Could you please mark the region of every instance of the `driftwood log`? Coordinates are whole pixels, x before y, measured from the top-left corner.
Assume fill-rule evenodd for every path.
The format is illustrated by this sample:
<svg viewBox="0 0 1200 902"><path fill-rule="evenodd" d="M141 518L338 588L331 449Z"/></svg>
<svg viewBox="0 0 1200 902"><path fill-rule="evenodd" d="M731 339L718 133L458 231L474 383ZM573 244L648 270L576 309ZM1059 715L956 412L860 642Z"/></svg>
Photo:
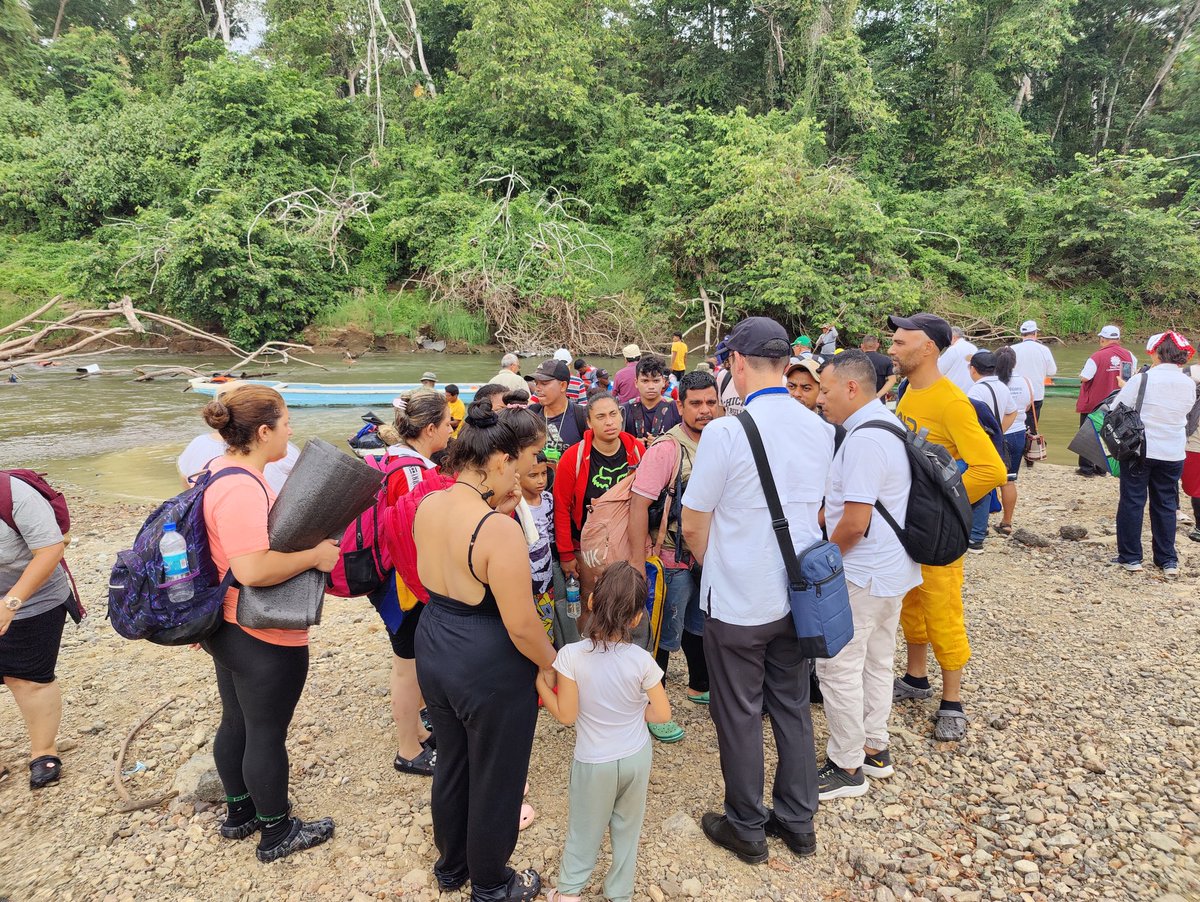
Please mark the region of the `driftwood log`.
<svg viewBox="0 0 1200 902"><path fill-rule="evenodd" d="M12 323L0 327L0 371L30 364L57 362L102 353L168 350L164 339L161 346L132 345L120 339L135 335L146 335L148 330L142 321L148 321L180 334L205 341L238 358L226 371L238 369L261 357L273 357L278 362L296 362L325 370L324 366L299 356L314 351L310 346L290 342L270 341L253 351L243 349L229 340L169 316L135 308L129 295L101 310L87 309L70 312L56 320L46 320L41 317L61 302L61 296L56 296L36 310ZM51 334L73 331L84 336L64 347L47 349L44 342Z"/></svg>
<svg viewBox="0 0 1200 902"><path fill-rule="evenodd" d="M176 696L171 696L139 721L126 735L115 760L113 777L114 787L122 802L117 811L124 813L140 810L156 806L175 797L179 791L172 789L143 800L133 800L124 786L123 775L124 762L130 744L139 731L144 727L158 714L176 700Z"/></svg>

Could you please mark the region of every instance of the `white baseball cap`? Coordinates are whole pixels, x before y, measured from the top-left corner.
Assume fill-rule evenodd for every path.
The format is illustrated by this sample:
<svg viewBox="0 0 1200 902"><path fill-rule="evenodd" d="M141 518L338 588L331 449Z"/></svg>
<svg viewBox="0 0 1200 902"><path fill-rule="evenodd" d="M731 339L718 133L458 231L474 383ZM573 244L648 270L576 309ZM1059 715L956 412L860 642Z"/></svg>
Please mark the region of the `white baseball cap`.
<svg viewBox="0 0 1200 902"><path fill-rule="evenodd" d="M1103 327L1098 333L1099 337L1106 339L1118 339L1122 336L1120 330L1117 326L1109 324Z"/></svg>
<svg viewBox="0 0 1200 902"><path fill-rule="evenodd" d="M1027 320L1020 325L1020 334L1024 335L1038 332L1038 327L1036 321L1032 320Z"/></svg>
<svg viewBox="0 0 1200 902"><path fill-rule="evenodd" d="M565 348L558 348L553 355L553 359L560 360L569 364L572 362L572 357L569 350Z"/></svg>

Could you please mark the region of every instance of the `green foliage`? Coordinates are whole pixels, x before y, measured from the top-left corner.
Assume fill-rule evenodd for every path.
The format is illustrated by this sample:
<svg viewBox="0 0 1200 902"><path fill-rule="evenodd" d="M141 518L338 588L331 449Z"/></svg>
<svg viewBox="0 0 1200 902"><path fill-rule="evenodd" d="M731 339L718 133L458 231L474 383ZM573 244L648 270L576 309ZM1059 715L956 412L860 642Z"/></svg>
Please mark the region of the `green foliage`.
<svg viewBox="0 0 1200 902"><path fill-rule="evenodd" d="M181 0L73 0L62 11L57 0L0 0L0 298L79 294L98 302L126 293L247 342L293 335L306 326L360 324L378 334L427 332L479 343L504 319L530 335L538 323L589 323L593 334L678 323L682 300L704 290L725 297L731 314L766 312L799 327L834 318L847 334L878 330L886 313L922 306L1011 325L1032 314L1060 333L1092 330L1101 320L1193 312L1200 283L1200 45L1180 6L1144 0L951 0L933 7L915 0L613 0L413 0L424 44L406 32L406 0L267 0L265 40L253 55L222 43L212 4ZM432 286L430 293L392 290L406 283ZM245 14L229 3L235 36ZM411 73L423 56L430 75Z"/></svg>

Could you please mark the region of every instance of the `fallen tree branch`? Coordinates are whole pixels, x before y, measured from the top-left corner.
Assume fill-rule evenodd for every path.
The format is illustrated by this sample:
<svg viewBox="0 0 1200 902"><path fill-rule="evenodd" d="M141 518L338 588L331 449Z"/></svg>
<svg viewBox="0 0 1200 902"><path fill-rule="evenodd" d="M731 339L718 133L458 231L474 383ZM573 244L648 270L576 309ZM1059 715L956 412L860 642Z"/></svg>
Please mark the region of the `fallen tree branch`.
<svg viewBox="0 0 1200 902"><path fill-rule="evenodd" d="M124 785L123 776L124 761L130 744L139 731L158 714L176 700L176 696L171 696L147 715L128 732L122 744L115 760L113 778L115 790L124 803L117 809L123 813L154 807L178 795L178 791L173 789L144 800L132 800Z"/></svg>
<svg viewBox="0 0 1200 902"><path fill-rule="evenodd" d="M15 331L27 324L38 319L43 314L57 304L62 300L62 294L54 296L51 300L28 315L6 326L0 328L0 335L4 335Z"/></svg>

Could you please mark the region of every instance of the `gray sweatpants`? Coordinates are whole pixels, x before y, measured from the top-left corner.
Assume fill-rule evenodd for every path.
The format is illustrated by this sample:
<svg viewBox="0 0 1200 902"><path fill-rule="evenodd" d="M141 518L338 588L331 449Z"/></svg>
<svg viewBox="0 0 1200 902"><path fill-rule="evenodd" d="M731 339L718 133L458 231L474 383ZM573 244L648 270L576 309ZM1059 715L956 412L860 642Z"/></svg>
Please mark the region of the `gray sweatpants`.
<svg viewBox="0 0 1200 902"><path fill-rule="evenodd" d="M573 760L569 786L569 813L567 835L557 886L558 891L565 895L579 895L589 882L606 828L610 831L612 862L604 883L604 896L613 902L630 902L634 888L637 852L644 816L652 756L652 743L648 741L642 750L628 757L600 764L590 764Z"/></svg>
<svg viewBox="0 0 1200 902"><path fill-rule="evenodd" d="M811 833L818 800L814 746L809 700L811 660L802 657L791 614L773 623L756 626L732 625L710 617L705 624L704 648L711 684L711 714L716 730L725 789L725 813L736 834L745 841L764 841L767 812L762 803L765 775L762 715L764 699L776 742L778 759L772 794L775 815L785 828L796 833Z"/></svg>

